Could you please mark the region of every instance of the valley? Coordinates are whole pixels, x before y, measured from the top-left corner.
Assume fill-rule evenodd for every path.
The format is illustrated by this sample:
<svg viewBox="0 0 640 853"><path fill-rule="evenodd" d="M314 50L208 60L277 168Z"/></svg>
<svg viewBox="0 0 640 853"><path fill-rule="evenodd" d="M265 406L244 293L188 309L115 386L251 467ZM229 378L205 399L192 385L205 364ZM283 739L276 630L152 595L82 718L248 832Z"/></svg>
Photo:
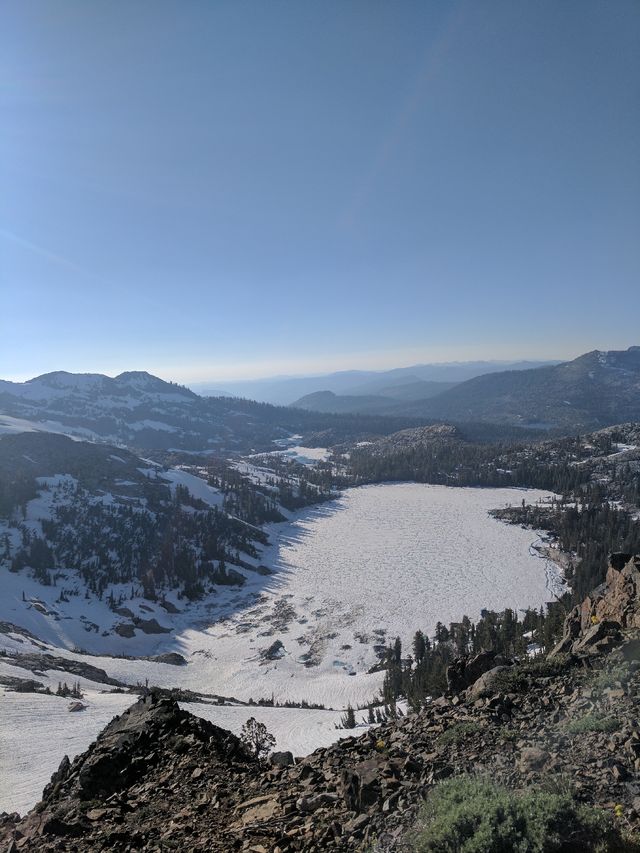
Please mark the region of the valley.
<svg viewBox="0 0 640 853"><path fill-rule="evenodd" d="M109 719L153 688L172 696L195 715L237 733L252 715L275 736L275 748L303 755L355 733L344 721L352 708L356 734L409 708L402 689L391 686L390 677L415 678L410 652L417 631L427 638L468 636L460 625L500 624L501 612L520 615L520 653L535 655L552 644L570 595L598 582L603 550L618 542L635 549L640 434L634 424L614 426L586 436L531 440L508 425L409 423L394 418L300 412L234 400L206 400L148 375L126 374L106 384L97 376L80 380L54 374L9 389L11 400L0 420L0 566L3 594L0 604L0 694L6 727L3 731L0 810L25 812L33 805L64 754L72 757L86 749ZM586 554L573 532L582 519L611 532ZM447 651L430 677L437 696L451 651ZM535 614L564 601L546 629ZM70 700L63 686L76 690L82 710L69 714ZM210 407L226 407L223 421L212 420ZM433 639L435 658L449 642ZM210 449L211 425L216 425L216 450Z"/></svg>
<svg viewBox="0 0 640 853"><path fill-rule="evenodd" d="M346 705L365 706L381 694L383 671L373 672L387 643L399 635L407 644L418 626L430 635L440 619L479 618L481 608L538 607L563 589L561 575L529 548L535 537L531 532L491 519L488 509L549 499L542 491L461 489L422 485L400 484L349 489L333 502L293 513L287 522L266 526L270 542L253 561L270 569L270 575L247 572L243 587L217 588L200 600L189 603L168 591L160 603L130 594L130 587L113 585L110 596L127 595L120 609L131 614L125 619L111 609L105 596L67 595L61 602L60 589L83 585L70 571L55 587L43 586L22 572L5 575L0 621L28 629L38 641L10 630L0 635L1 645L10 657L0 658L0 677L26 678L31 673L12 664L11 655L29 650L91 664L122 685L152 685L191 691L202 699L187 706L193 712L237 732L250 714L265 722L276 737L277 747L303 754L349 733L338 727ZM12 729L10 767L1 768L16 781L0 808L24 810L31 806L64 752L84 749L104 724L105 714L132 701L131 694L101 692L110 688L90 678L80 678L88 713L67 714L65 699L54 696L5 692L3 705ZM66 670L47 670L43 664L38 680L55 691L58 681L76 681ZM322 705L331 710L248 706L261 700ZM48 725L52 707L66 710L54 714L63 740L50 741ZM144 626L127 638L113 629L126 621ZM180 656L181 666L152 660L169 652ZM25 727L19 722L31 707L31 726ZM29 758L36 746L41 759L37 766ZM198 480L183 478L197 495ZM39 504L34 500L29 515L37 516ZM363 726L366 713L357 716Z"/></svg>

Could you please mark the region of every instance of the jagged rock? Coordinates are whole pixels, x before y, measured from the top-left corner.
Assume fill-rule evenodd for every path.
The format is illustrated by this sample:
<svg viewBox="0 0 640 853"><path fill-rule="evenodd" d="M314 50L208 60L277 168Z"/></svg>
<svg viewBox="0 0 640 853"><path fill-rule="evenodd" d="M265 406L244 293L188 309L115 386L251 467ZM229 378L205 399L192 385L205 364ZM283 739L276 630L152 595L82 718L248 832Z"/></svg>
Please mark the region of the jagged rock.
<svg viewBox="0 0 640 853"><path fill-rule="evenodd" d="M261 652L262 658L270 661L277 660L283 657L285 653L285 648L283 644L279 639L274 642L266 649Z"/></svg>
<svg viewBox="0 0 640 853"><path fill-rule="evenodd" d="M362 814L345 824L344 828L344 832L357 838L361 836L362 832L369 822L369 816Z"/></svg>
<svg viewBox="0 0 640 853"><path fill-rule="evenodd" d="M563 637L550 652L548 657L553 658L563 654L569 653L573 644L580 634L581 630L581 625L580 608L576 606L565 620Z"/></svg>
<svg viewBox="0 0 640 853"><path fill-rule="evenodd" d="M117 607L113 609L116 614L126 618L132 619L134 615L130 609L126 607Z"/></svg>
<svg viewBox="0 0 640 853"><path fill-rule="evenodd" d="M64 756L57 770L52 774L51 779L47 786L44 788L42 797L43 801L47 800L53 793L58 785L66 780L69 774L71 765L70 761L67 755Z"/></svg>
<svg viewBox="0 0 640 853"><path fill-rule="evenodd" d="M280 811L277 801L272 796L259 796L244 802L236 808L241 814L239 821L242 826L256 821L269 820Z"/></svg>
<svg viewBox="0 0 640 853"><path fill-rule="evenodd" d="M566 636L558 642L548 654L548 658L553 658L570 653L575 638L570 636Z"/></svg>
<svg viewBox="0 0 640 853"><path fill-rule="evenodd" d="M540 771L548 764L551 756L547 751L538 747L528 747L521 751L518 761L518 769L523 773L528 773L532 771Z"/></svg>
<svg viewBox="0 0 640 853"><path fill-rule="evenodd" d="M502 659L496 660L496 651L482 651L471 658L458 658L449 665L446 672L448 692L458 693L473 685L483 674L496 666L504 663Z"/></svg>
<svg viewBox="0 0 640 853"><path fill-rule="evenodd" d="M280 751L278 752L274 752L269 756L269 761L272 766L279 767L286 767L294 764L294 758L292 752L288 751Z"/></svg>
<svg viewBox="0 0 640 853"><path fill-rule="evenodd" d="M467 697L468 701L475 701L491 694L494 690L495 683L500 673L508 669L508 666L500 665L489 670L479 677L467 691Z"/></svg>
<svg viewBox="0 0 640 853"><path fill-rule="evenodd" d="M640 555L636 556L624 553L615 553L610 555L608 568L605 582L586 597L579 609L579 616L581 633L589 629L593 620L618 622L622 628L640 628Z"/></svg>
<svg viewBox="0 0 640 853"><path fill-rule="evenodd" d="M297 800L296 805L299 812L306 813L311 813L324 806L332 805L339 799L336 793L322 792L310 797L302 797Z"/></svg>
<svg viewBox="0 0 640 853"><path fill-rule="evenodd" d="M640 628L640 557L624 553L612 553L610 559L605 582L590 593L579 606L575 607L566 618L563 637L550 653L549 657L554 658L561 654L596 654L609 651L622 640L619 634L620 629ZM613 626L617 627L617 633Z"/></svg>
<svg viewBox="0 0 640 853"><path fill-rule="evenodd" d="M107 675L105 670L83 661L46 654L28 652L9 655L4 660L14 666L30 670L34 672L43 672L49 670L62 671L97 682L119 687L124 687L124 683Z"/></svg>
<svg viewBox="0 0 640 853"><path fill-rule="evenodd" d="M161 626L155 618L148 619L136 618L134 622L135 627L141 630L146 634L161 634L170 633L172 629Z"/></svg>
<svg viewBox="0 0 640 853"><path fill-rule="evenodd" d="M133 638L135 635L135 628L133 624L127 623L120 623L114 627L115 633L122 637L127 638Z"/></svg>
<svg viewBox="0 0 640 853"><path fill-rule="evenodd" d="M186 665L187 663L186 659L180 654L176 652L170 652L154 656L150 659L155 662L178 666Z"/></svg>
<svg viewBox="0 0 640 853"><path fill-rule="evenodd" d="M86 828L86 822L78 820L67 820L55 815L46 816L41 826L41 835L66 836L77 837L83 835Z"/></svg>
<svg viewBox="0 0 640 853"><path fill-rule="evenodd" d="M610 650L621 643L622 637L619 623L608 620L594 624L573 643L571 650L573 654L606 652Z"/></svg>
<svg viewBox="0 0 640 853"><path fill-rule="evenodd" d="M43 682L40 682L33 679L24 679L12 676L0 676L0 683L15 692L24 693L33 693L44 692L45 688Z"/></svg>

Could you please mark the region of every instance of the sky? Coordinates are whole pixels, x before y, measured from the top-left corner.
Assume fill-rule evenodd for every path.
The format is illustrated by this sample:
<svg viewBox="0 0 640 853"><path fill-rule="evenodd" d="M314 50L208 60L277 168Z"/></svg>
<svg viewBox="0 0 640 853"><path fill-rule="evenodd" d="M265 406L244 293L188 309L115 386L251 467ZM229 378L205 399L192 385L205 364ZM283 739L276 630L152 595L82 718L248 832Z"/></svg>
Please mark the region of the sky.
<svg viewBox="0 0 640 853"><path fill-rule="evenodd" d="M635 0L483 0L387 0L135 0L4 0L0 9L0 378L22 379L60 368L76 372L143 370L184 382L483 358L570 358L592 349L620 349L640 342L640 4Z"/></svg>

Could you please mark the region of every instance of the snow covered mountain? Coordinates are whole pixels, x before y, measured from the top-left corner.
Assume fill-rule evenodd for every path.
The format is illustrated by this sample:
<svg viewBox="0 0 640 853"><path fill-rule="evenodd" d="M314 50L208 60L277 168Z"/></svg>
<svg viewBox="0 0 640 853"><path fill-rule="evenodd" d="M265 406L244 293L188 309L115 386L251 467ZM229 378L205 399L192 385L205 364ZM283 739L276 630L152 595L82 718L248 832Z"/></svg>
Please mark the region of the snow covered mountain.
<svg viewBox="0 0 640 853"><path fill-rule="evenodd" d="M190 390L164 381L145 372L125 372L114 378L99 374L74 374L58 370L21 383L0 381L0 410L4 415L31 422L31 429L68 433L91 439L104 439L117 443L151 447L167 445L158 438L163 432L167 438L172 435L178 443L184 442L187 434L198 432L187 427L187 421L195 415L200 398ZM19 431L23 424L19 423L9 430L10 424L5 424L5 431ZM203 436L205 444L209 436Z"/></svg>
<svg viewBox="0 0 640 853"><path fill-rule="evenodd" d="M98 440L146 451L167 450L232 453L272 449L274 440L282 439L294 433L307 433L330 428L348 434L358 430L386 434L399 429L398 422L375 421L359 422L355 418L345 419L225 397L201 397L185 387L165 381L146 372L125 372L114 378L99 374L76 374L55 371L21 383L0 381L0 432L48 431L66 434L94 441Z"/></svg>
<svg viewBox="0 0 640 853"><path fill-rule="evenodd" d="M172 393L179 393L186 397L194 397L193 392L172 383L168 383L146 372L134 371L124 372L114 378L101 374L84 373L76 374L63 371L54 371L21 383L5 381L0 381L0 391L35 399L50 399L54 397L67 395L72 390L79 393L90 394L98 391L105 393L121 394L129 388L153 394Z"/></svg>

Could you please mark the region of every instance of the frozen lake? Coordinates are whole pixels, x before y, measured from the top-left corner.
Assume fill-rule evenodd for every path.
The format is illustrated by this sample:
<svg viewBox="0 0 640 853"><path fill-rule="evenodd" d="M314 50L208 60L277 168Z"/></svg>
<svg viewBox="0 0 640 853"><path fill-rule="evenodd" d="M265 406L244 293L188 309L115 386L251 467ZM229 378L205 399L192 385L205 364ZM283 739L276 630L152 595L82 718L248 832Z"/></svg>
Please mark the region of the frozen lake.
<svg viewBox="0 0 640 853"><path fill-rule="evenodd" d="M272 564L286 571L286 587L295 597L308 598L332 611L327 618L339 618L337 614L352 614L361 625L386 628L388 634L409 638L417 628L432 632L437 620L446 624L466 614L476 620L482 608L539 606L551 598L542 559L530 553L530 545L537 537L534 532L497 521L488 514L490 509L548 498L548 493L530 490L458 488L404 483L369 486L347 490L342 498L325 507L303 513L281 533L271 556Z"/></svg>
<svg viewBox="0 0 640 853"><path fill-rule="evenodd" d="M502 489L470 489L418 484L387 484L346 490L341 498L326 505L301 511L287 523L270 527L272 544L265 549L260 560L275 572L268 578L250 578L244 588L207 606L208 624L183 629L171 646L186 657L190 665L179 669L145 663L151 683L170 678L190 689L234 696L243 700L274 697L276 701L305 700L335 708L366 703L380 690L382 676L367 672L378 660L375 648L399 636L408 644L418 628L432 635L437 622L459 621L465 614L475 621L483 609L538 607L553 598L548 585L559 580L547 575L546 564L530 547L537 533L497 521L488 514L492 508L549 498L545 492ZM103 665L116 676L130 681L140 664L111 659Z"/></svg>

